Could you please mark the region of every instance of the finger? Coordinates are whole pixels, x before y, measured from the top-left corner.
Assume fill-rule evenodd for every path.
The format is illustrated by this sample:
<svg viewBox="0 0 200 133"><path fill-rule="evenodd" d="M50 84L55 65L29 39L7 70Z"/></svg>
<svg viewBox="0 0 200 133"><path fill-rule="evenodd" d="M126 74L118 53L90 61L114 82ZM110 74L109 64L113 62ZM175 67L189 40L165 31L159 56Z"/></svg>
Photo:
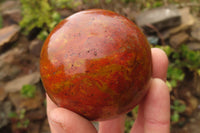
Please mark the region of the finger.
<svg viewBox="0 0 200 133"><path fill-rule="evenodd" d="M69 110L62 108L56 108L50 112L49 121L49 122L52 127L53 131L57 131L55 132L52 133L97 133L97 132L94 126L89 121L75 113Z"/></svg>
<svg viewBox="0 0 200 133"><path fill-rule="evenodd" d="M52 133L56 133L55 128L52 127L52 124L51 124L49 119L50 111L58 107L57 106L55 103L52 102L52 101L46 93L47 108L47 116L49 123L50 128Z"/></svg>
<svg viewBox="0 0 200 133"><path fill-rule="evenodd" d="M152 48L151 50L152 54L152 59L153 69L152 67L153 72L152 76L155 78L160 78L165 81L166 79L168 63L168 59L165 53L165 52L160 49L156 48ZM110 130L115 130L111 132L113 132L122 131L124 128L124 121L125 121L124 117L120 117L118 118L113 120L102 122L100 122L99 128L100 126L100 131L105 132L105 130L109 129Z"/></svg>
<svg viewBox="0 0 200 133"><path fill-rule="evenodd" d="M165 52L160 49L156 48L152 48L151 50L152 54L152 67L153 65L152 71L153 69L152 77L155 78L159 78L163 80L164 82L166 79L168 64L168 59L165 53ZM143 121L141 122L137 122L138 120L142 120L143 119L144 115L144 110L142 106L139 107L138 117L136 121L134 125L134 128L137 127L137 132L139 133L143 133L144 128L144 124ZM145 100L144 98L143 102Z"/></svg>
<svg viewBox="0 0 200 133"><path fill-rule="evenodd" d="M131 128L131 133L169 133L170 125L170 97L168 88L165 83L165 82L160 79L153 79L152 82L151 87L148 94L147 95L140 105L138 116L132 129Z"/></svg>
<svg viewBox="0 0 200 133"><path fill-rule="evenodd" d="M154 79L154 82L152 82L152 86L151 90L147 96L145 101L142 105L144 109L144 117L145 133L169 133L170 119L170 101L169 90L165 83L162 80L158 79Z"/></svg>
<svg viewBox="0 0 200 133"><path fill-rule="evenodd" d="M53 125L52 124L51 120L49 119L50 117L50 113L53 109L57 108L57 105L51 100L47 94L46 94L47 108L47 116L49 124L51 131L51 133L56 133L57 132ZM62 133L62 132L61 131L61 133Z"/></svg>
<svg viewBox="0 0 200 133"><path fill-rule="evenodd" d="M153 78L159 78L163 80L164 82L166 79L168 64L168 59L166 54L165 53L165 52L158 48L152 48L152 61L153 67L152 69L153 73L152 74Z"/></svg>
<svg viewBox="0 0 200 133"><path fill-rule="evenodd" d="M52 100L51 100L47 94L46 95L47 108L47 115L49 115L50 111L58 107L57 106Z"/></svg>
<svg viewBox="0 0 200 133"><path fill-rule="evenodd" d="M165 81L166 79L167 70L168 64L168 59L165 53L160 49L156 48L152 48L151 50L152 54L152 59L153 69L152 67L153 72L152 76L155 78L160 78ZM119 132L119 133L123 132L125 120L125 114L124 117L120 117L116 119L108 121L102 122L100 122L99 128L101 132L102 133L106 132L104 131L109 131L111 132L110 130L112 130L112 132Z"/></svg>
<svg viewBox="0 0 200 133"><path fill-rule="evenodd" d="M105 121L103 122L99 122L99 133L123 133L124 131L125 115L125 114L122 115L114 119Z"/></svg>
<svg viewBox="0 0 200 133"><path fill-rule="evenodd" d="M69 110L62 108L58 107L52 102L48 96L47 97L47 111L48 119L51 130L52 133L97 133L96 129L95 128L92 124L92 123L87 120L79 115Z"/></svg>

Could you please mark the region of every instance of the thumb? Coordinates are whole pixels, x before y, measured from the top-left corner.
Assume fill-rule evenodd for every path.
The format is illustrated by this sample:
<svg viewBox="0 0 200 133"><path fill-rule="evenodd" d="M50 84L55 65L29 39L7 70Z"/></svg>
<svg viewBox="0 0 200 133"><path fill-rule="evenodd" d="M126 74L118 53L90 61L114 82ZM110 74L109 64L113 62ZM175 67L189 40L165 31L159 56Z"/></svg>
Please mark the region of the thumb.
<svg viewBox="0 0 200 133"><path fill-rule="evenodd" d="M86 119L71 111L63 108L56 108L51 111L50 110L49 118L49 122L51 129L52 133L85 133L95 133L97 132L95 128L92 124L92 123L87 120Z"/></svg>
<svg viewBox="0 0 200 133"><path fill-rule="evenodd" d="M51 133L97 133L96 129L95 128L92 124L91 122L79 115L71 111L64 108L57 107L51 100L47 94L47 115L49 123L51 129Z"/></svg>

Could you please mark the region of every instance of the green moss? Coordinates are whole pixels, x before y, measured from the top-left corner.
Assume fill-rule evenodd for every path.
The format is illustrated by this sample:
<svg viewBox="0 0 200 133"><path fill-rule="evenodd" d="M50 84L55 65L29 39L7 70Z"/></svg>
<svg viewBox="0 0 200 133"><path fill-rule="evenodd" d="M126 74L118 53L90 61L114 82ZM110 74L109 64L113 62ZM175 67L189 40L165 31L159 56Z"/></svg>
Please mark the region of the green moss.
<svg viewBox="0 0 200 133"><path fill-rule="evenodd" d="M171 106L172 113L171 117L171 121L174 122L178 122L180 118L180 113L184 112L186 108L186 105L181 103L179 100L174 100L173 104Z"/></svg>
<svg viewBox="0 0 200 133"><path fill-rule="evenodd" d="M42 36L41 39L45 39L46 38L48 34L46 34L47 32L48 33L54 28L56 24L60 22L60 16L53 8L49 3L48 0L39 0L41 1L35 0L20 0L22 7L22 12L23 18L21 22L20 23L21 28L23 29L25 34L27 34L33 29L37 27L38 28L43 29L41 30L42 32L40 33L44 35L40 35L38 36ZM45 34L44 33L45 31Z"/></svg>
<svg viewBox="0 0 200 133"><path fill-rule="evenodd" d="M74 0L76 1L72 0L50 0L51 5L55 8L67 8L71 9L75 8L83 3L80 1Z"/></svg>
<svg viewBox="0 0 200 133"><path fill-rule="evenodd" d="M133 125L134 121L135 120L126 120L125 123L125 133L129 133Z"/></svg>
<svg viewBox="0 0 200 133"><path fill-rule="evenodd" d="M35 97L36 89L37 88L33 85L24 85L21 90L21 95L25 97L31 98Z"/></svg>
<svg viewBox="0 0 200 133"><path fill-rule="evenodd" d="M41 28L45 25L43 24L50 25L51 21L51 14L52 10L47 0L39 0L41 1L33 0L20 0L22 7L22 12L23 18L21 22L20 21L20 26L28 31L32 30L35 27Z"/></svg>
<svg viewBox="0 0 200 133"><path fill-rule="evenodd" d="M13 122L16 122L16 125L18 129L27 129L30 123L30 120L29 119L25 117L26 113L26 109L23 109L23 108L17 112L10 112L8 115L9 118L13 120Z"/></svg>
<svg viewBox="0 0 200 133"><path fill-rule="evenodd" d="M182 45L178 50L176 50L168 46L157 46L160 48L165 51L165 52L169 58L169 62L170 61L167 73L167 77L169 85L169 86L173 87L172 88L177 86L179 81L180 82L184 80L185 74L183 70L186 69L187 69L192 72L200 75L200 52L198 51L193 51L189 49L186 45Z"/></svg>

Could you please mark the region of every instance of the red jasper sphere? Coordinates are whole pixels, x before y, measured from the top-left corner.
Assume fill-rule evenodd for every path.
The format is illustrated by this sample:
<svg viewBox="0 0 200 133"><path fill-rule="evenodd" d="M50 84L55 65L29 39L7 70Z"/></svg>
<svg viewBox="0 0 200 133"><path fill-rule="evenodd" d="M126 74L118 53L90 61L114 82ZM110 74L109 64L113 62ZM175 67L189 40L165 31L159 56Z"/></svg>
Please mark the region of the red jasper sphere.
<svg viewBox="0 0 200 133"><path fill-rule="evenodd" d="M98 9L93 9L79 12L63 20L55 27L46 40L41 51L40 68L42 81L46 91L49 96L58 106L66 108L79 114L89 120L106 120L116 117L121 114L126 113L135 107L147 93L152 71L152 64L150 47L144 35L134 23L126 18L116 13L110 11Z"/></svg>

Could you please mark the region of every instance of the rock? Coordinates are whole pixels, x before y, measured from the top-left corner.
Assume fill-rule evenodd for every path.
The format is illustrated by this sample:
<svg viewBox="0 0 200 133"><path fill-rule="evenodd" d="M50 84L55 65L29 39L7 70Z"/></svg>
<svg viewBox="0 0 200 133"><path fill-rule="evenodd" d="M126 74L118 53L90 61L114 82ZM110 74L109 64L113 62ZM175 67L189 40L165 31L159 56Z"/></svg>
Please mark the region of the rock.
<svg viewBox="0 0 200 133"><path fill-rule="evenodd" d="M21 18L21 10L20 1L16 0L8 0L6 1L2 3L1 3L0 7L0 11L2 15L3 19L3 24L4 26L8 26L14 23L19 23L19 22Z"/></svg>
<svg viewBox="0 0 200 133"><path fill-rule="evenodd" d="M188 43L187 45L190 50L192 50L196 51L200 50L200 42L190 42L192 43Z"/></svg>
<svg viewBox="0 0 200 133"><path fill-rule="evenodd" d="M2 49L9 46L7 45L17 40L18 38L19 33L20 29L20 27L16 25L10 25L12 26L5 27L1 29L0 30L0 51L4 50Z"/></svg>
<svg viewBox="0 0 200 133"><path fill-rule="evenodd" d="M21 11L20 9L12 9L10 10L4 11L2 14L2 15L4 26L6 26L14 24L19 24L19 22L20 22L22 18Z"/></svg>
<svg viewBox="0 0 200 133"><path fill-rule="evenodd" d="M0 86L0 102L2 102L7 96L7 94L1 85Z"/></svg>
<svg viewBox="0 0 200 133"><path fill-rule="evenodd" d="M190 106L193 110L197 109L198 105L198 99L196 97L192 96L189 100L189 104Z"/></svg>
<svg viewBox="0 0 200 133"><path fill-rule="evenodd" d="M32 85L39 82L40 78L40 74L39 72L35 72L21 77L19 77L11 81L6 84L4 89L5 89L6 92L15 92L20 91L23 86L26 85Z"/></svg>
<svg viewBox="0 0 200 133"><path fill-rule="evenodd" d="M32 110L26 113L26 118L27 118L32 121L39 120L41 120L45 118L46 114L46 110L44 106L42 107L41 107L35 110Z"/></svg>
<svg viewBox="0 0 200 133"><path fill-rule="evenodd" d="M122 9L121 7L122 13L123 11L122 15L127 17L129 19L132 21L135 21L135 17L137 14L137 12L133 9L135 8L133 3L129 3L125 8L124 5ZM121 14L121 13L120 12L120 14ZM125 15L123 15L123 14L124 14Z"/></svg>
<svg viewBox="0 0 200 133"><path fill-rule="evenodd" d="M10 132L15 133L28 133L28 129L24 127L19 127L21 126L22 125L17 123L19 122L15 121L15 123L12 123L11 128L12 131ZM19 126L19 125L20 125L20 126Z"/></svg>
<svg viewBox="0 0 200 133"><path fill-rule="evenodd" d="M174 28L172 28L168 31L170 35L172 35L182 31L188 30L195 22L195 18L191 15L190 10L190 8L188 7L186 7L178 10L181 16L181 25Z"/></svg>
<svg viewBox="0 0 200 133"><path fill-rule="evenodd" d="M175 35L170 38L170 45L175 48L177 48L181 45L188 40L189 40L189 36L186 32L183 32L179 33Z"/></svg>
<svg viewBox="0 0 200 133"><path fill-rule="evenodd" d="M190 10L190 8L186 7L187 8L183 8L178 10L180 15L181 15L181 24L178 26L170 28L166 30L162 31L161 31L160 35L161 34L163 40L167 40L168 39L175 34L180 33L178 32L188 31L192 26L195 23L196 19L191 15Z"/></svg>
<svg viewBox="0 0 200 133"><path fill-rule="evenodd" d="M0 54L0 81L2 81L6 82L11 80L17 76L21 76L29 74L36 71L39 71L39 57L37 57L29 53L28 52L28 47L30 44L30 43L25 36L21 35L20 36L20 37L15 44L15 47L12 48L7 51Z"/></svg>
<svg viewBox="0 0 200 133"><path fill-rule="evenodd" d="M14 78L22 71L20 67L15 64L12 63L14 62L17 56L17 59L20 55L21 56L24 51L22 50L24 49L15 48L13 49L8 51L0 55L0 81L5 81L10 80Z"/></svg>
<svg viewBox="0 0 200 133"><path fill-rule="evenodd" d="M191 122L189 125L189 129L188 133L190 133L192 130L192 133L199 133L200 129L199 131L200 120L196 121L198 122Z"/></svg>
<svg viewBox="0 0 200 133"><path fill-rule="evenodd" d="M0 128L1 128L5 126L9 123L9 119L8 116L11 111L12 106L10 102L8 101L4 102L0 102Z"/></svg>
<svg viewBox="0 0 200 133"><path fill-rule="evenodd" d="M30 123L28 127L28 133L40 133L40 124L38 123Z"/></svg>
<svg viewBox="0 0 200 133"><path fill-rule="evenodd" d="M186 109L184 113L185 114L188 116L191 116L195 110L196 108L197 110L198 105L198 101L196 97L192 96L188 98Z"/></svg>
<svg viewBox="0 0 200 133"><path fill-rule="evenodd" d="M33 40L29 46L29 52L34 55L38 57L40 56L40 52L43 45L43 42L40 40L36 39L34 40Z"/></svg>
<svg viewBox="0 0 200 133"><path fill-rule="evenodd" d="M0 69L3 65L7 64L11 64L10 63L14 62L15 58L20 56L20 54L21 56L24 51L23 49L15 48L12 49L0 55L0 61L1 59L0 64Z"/></svg>
<svg viewBox="0 0 200 133"><path fill-rule="evenodd" d="M5 81L11 79L12 79L18 75L21 71L20 67L18 66L12 66L8 64L5 64L0 71L0 80Z"/></svg>
<svg viewBox="0 0 200 133"><path fill-rule="evenodd" d="M20 94L20 92L17 92L9 93L9 98L17 110L26 109L24 110L28 111L40 108L41 107L44 100L44 98L41 93L41 91L37 89L35 96L36 97L31 98L25 97Z"/></svg>
<svg viewBox="0 0 200 133"><path fill-rule="evenodd" d="M61 19L62 17L63 19L73 14L74 12L71 10L64 8L62 9L58 9L57 12L61 15Z"/></svg>
<svg viewBox="0 0 200 133"><path fill-rule="evenodd" d="M17 41L17 48L22 49L27 52L28 51L28 47L30 44L30 42L27 37L21 34L20 33L20 37Z"/></svg>
<svg viewBox="0 0 200 133"><path fill-rule="evenodd" d="M200 41L200 21L199 21L195 24L194 24L193 28L192 26L191 36L195 39L199 41Z"/></svg>
<svg viewBox="0 0 200 133"><path fill-rule="evenodd" d="M160 32L160 34L163 40L165 40L169 39L170 36L170 32L167 30Z"/></svg>
<svg viewBox="0 0 200 133"><path fill-rule="evenodd" d="M48 121L48 119L45 119L42 125L40 133L51 133Z"/></svg>
<svg viewBox="0 0 200 133"><path fill-rule="evenodd" d="M194 96L193 95L191 91L186 88L183 88L179 93L180 96L182 97L186 104L186 110L184 111L184 115L189 116L190 117L194 112L197 108L198 106L198 99Z"/></svg>
<svg viewBox="0 0 200 133"><path fill-rule="evenodd" d="M191 131L187 128L189 127L184 126L182 127L181 128L179 127L174 128L172 126L170 131L172 131L169 133L190 133Z"/></svg>
<svg viewBox="0 0 200 133"><path fill-rule="evenodd" d="M194 94L198 97L200 97L200 76L195 76L194 83L194 89L195 87Z"/></svg>
<svg viewBox="0 0 200 133"><path fill-rule="evenodd" d="M158 29L158 30L162 30L167 28L177 26L181 24L181 17L179 12L176 8L172 7L160 7L162 8L157 8L143 12L138 15L135 20L137 25L145 29L146 32L152 32L152 29L147 25L152 25Z"/></svg>
<svg viewBox="0 0 200 133"><path fill-rule="evenodd" d="M17 47L13 48L8 51L7 51L4 53L0 54L0 81L8 82L8 81L12 80L18 76L18 77L32 73L36 71L39 71L39 58L32 55L28 53L28 45L25 39L23 42L23 38L21 41L21 35L20 38L17 42ZM22 46L25 45L22 43L25 43L26 46Z"/></svg>
<svg viewBox="0 0 200 133"><path fill-rule="evenodd" d="M150 44L157 45L159 41L159 38L156 36L148 36L147 39Z"/></svg>
<svg viewBox="0 0 200 133"><path fill-rule="evenodd" d="M7 10L14 9L19 9L20 7L20 1L14 0L8 0L0 4L0 11L3 12Z"/></svg>

